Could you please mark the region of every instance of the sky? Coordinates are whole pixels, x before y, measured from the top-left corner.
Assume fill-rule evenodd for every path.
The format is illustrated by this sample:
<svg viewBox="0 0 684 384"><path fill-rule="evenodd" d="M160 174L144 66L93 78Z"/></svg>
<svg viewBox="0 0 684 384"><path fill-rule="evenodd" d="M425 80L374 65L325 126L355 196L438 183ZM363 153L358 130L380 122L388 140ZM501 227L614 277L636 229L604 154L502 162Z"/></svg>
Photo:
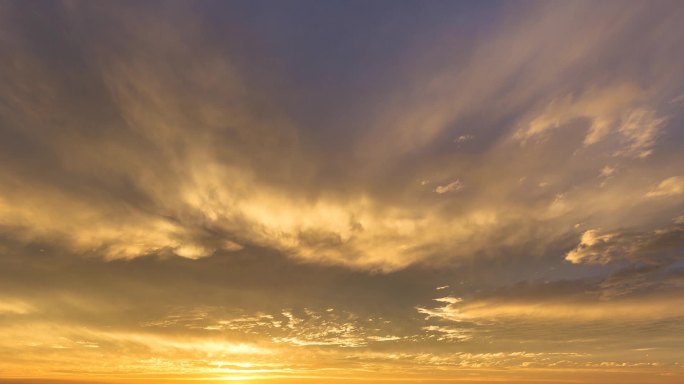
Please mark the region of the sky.
<svg viewBox="0 0 684 384"><path fill-rule="evenodd" d="M684 383L684 3L677 1L188 1L6 1L0 2L0 378L3 383L413 383Z"/></svg>

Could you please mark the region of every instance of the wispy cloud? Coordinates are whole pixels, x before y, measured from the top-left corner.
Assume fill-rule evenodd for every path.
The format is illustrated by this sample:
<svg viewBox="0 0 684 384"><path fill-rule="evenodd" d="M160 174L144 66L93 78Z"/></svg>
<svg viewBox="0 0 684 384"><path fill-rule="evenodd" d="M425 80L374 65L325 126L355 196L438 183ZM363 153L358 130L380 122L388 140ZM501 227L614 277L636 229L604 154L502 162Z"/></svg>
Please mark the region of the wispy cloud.
<svg viewBox="0 0 684 384"><path fill-rule="evenodd" d="M440 185L435 188L434 191L438 194L442 194L454 192L461 190L463 188L463 184L458 180L454 181L444 185Z"/></svg>
<svg viewBox="0 0 684 384"><path fill-rule="evenodd" d="M662 197L675 196L684 193L684 178L677 176L673 176L662 181L654 188L649 191L646 195L646 197Z"/></svg>

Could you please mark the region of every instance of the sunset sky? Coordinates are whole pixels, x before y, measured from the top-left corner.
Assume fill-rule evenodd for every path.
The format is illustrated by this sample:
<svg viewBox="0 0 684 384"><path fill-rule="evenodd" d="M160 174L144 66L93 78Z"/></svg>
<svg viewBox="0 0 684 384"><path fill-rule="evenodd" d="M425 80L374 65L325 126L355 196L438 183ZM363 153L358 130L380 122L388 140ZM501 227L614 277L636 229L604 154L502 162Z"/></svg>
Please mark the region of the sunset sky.
<svg viewBox="0 0 684 384"><path fill-rule="evenodd" d="M241 382L253 384L440 383L684 383L684 2L680 1L151 1L22 1L0 0L0 383L200 383Z"/></svg>

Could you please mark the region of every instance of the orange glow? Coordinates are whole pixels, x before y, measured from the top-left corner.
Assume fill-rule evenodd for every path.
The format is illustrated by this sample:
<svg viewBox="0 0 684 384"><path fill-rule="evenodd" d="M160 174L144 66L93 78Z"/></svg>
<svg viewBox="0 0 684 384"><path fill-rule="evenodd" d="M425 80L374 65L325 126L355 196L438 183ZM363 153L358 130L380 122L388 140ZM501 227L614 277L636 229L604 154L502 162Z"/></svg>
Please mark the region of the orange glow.
<svg viewBox="0 0 684 384"><path fill-rule="evenodd" d="M246 383L250 384L501 383L678 384L684 380L684 2L415 1L324 2L307 0L94 2L86 0L4 1L0 7L0 383Z"/></svg>

